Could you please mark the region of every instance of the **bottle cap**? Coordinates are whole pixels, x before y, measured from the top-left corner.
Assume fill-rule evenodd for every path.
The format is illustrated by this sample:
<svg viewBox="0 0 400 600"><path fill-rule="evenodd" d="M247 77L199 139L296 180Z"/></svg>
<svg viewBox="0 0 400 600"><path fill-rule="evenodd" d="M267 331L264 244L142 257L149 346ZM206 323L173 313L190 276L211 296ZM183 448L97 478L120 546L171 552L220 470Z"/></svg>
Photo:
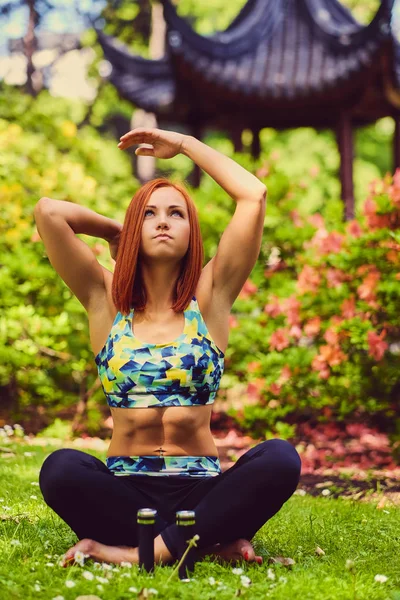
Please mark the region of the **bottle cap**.
<svg viewBox="0 0 400 600"><path fill-rule="evenodd" d="M137 523L140 524L150 525L155 523L155 519L157 515L157 510L149 508L142 508L137 511Z"/></svg>
<svg viewBox="0 0 400 600"><path fill-rule="evenodd" d="M177 511L176 514L176 524L179 525L184 526L195 525L195 511L189 510L183 510L181 511Z"/></svg>

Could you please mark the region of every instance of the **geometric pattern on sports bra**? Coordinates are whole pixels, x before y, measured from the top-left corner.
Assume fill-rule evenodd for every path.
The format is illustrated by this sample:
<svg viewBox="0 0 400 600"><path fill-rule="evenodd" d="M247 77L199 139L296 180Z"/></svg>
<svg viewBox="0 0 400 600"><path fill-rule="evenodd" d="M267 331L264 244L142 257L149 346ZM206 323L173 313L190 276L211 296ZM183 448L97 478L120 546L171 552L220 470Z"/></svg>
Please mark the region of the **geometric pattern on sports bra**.
<svg viewBox="0 0 400 600"><path fill-rule="evenodd" d="M184 312L185 324L183 333L175 340L169 343L157 344L145 343L137 339L132 330L133 308L127 316L118 311L105 345L95 358L101 384L109 406L113 407L130 408L207 405L213 403L219 387L224 368L224 353L219 349L211 338L201 313L195 295Z"/></svg>

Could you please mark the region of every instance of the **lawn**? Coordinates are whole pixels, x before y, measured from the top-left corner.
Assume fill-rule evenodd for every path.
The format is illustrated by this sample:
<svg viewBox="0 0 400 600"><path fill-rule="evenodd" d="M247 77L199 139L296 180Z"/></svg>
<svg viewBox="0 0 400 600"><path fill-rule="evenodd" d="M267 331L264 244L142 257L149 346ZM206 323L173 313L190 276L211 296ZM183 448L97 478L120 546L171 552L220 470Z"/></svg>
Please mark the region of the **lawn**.
<svg viewBox="0 0 400 600"><path fill-rule="evenodd" d="M334 498L322 490L319 497L301 493L301 486L276 515L259 531L254 540L257 553L264 557L263 565L240 564L235 567L219 564L208 558L197 565L191 582L180 582L176 574L168 582L174 567L156 567L154 576L140 573L136 567L101 564L90 560L84 564L63 568L58 564L65 551L78 541L75 534L44 502L38 484L39 470L46 456L59 446L32 446L20 440L11 440L0 450L0 545L0 600L7 600L39 598L49 600L102 599L138 598L227 599L238 597L253 599L287 599L400 600L400 563L399 558L400 526L400 507L391 505L378 509L379 499L363 502L346 497ZM278 557L292 558L295 562L289 566L272 561ZM105 453L88 449L87 452L105 461Z"/></svg>

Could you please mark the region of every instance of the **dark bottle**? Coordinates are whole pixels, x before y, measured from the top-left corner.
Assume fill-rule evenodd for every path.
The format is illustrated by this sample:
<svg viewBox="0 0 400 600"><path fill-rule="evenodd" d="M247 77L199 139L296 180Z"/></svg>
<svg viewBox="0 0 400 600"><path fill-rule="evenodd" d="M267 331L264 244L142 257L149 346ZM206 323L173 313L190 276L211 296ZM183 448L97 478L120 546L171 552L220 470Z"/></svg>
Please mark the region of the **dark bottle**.
<svg viewBox="0 0 400 600"><path fill-rule="evenodd" d="M180 546L179 551L179 562L188 547L188 541L194 537L195 533L195 511L190 510L176 511L176 522L179 532L179 542ZM191 547L179 569L179 578L182 580L189 580L190 576L194 569L195 559L195 548Z"/></svg>
<svg viewBox="0 0 400 600"><path fill-rule="evenodd" d="M138 534L138 539L139 543L138 547L139 553L139 568L148 572L153 572L154 568L154 538L155 520L158 512L154 509L148 508L143 508L138 510L137 514Z"/></svg>

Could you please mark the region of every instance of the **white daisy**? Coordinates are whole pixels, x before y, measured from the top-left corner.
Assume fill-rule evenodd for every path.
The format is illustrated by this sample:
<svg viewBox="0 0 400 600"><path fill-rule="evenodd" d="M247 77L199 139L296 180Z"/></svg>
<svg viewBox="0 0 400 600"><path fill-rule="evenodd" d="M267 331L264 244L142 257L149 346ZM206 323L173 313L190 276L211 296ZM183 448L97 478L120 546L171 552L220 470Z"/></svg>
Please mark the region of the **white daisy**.
<svg viewBox="0 0 400 600"><path fill-rule="evenodd" d="M267 573L267 577L272 580L275 580L276 577L274 572L273 569L269 568L268 567Z"/></svg>
<svg viewBox="0 0 400 600"><path fill-rule="evenodd" d="M89 571L84 570L82 573L83 577L84 577L88 580L92 580L94 579L94 575Z"/></svg>
<svg viewBox="0 0 400 600"><path fill-rule="evenodd" d="M86 554L81 551L77 550L74 554L74 561L83 567L84 566L85 558L89 558L89 554Z"/></svg>

